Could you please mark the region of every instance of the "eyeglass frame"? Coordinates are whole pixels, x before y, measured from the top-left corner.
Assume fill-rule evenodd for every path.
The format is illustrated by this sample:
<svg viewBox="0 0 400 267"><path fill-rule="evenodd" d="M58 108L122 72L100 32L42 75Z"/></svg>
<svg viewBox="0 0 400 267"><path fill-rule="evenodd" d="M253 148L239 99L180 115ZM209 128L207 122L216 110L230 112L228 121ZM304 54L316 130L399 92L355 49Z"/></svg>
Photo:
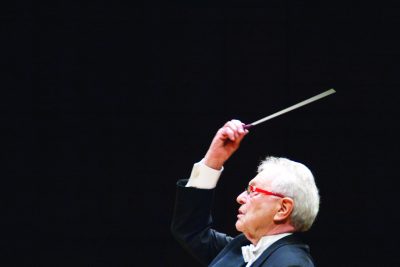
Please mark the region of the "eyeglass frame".
<svg viewBox="0 0 400 267"><path fill-rule="evenodd" d="M254 186L249 184L245 189L245 190L247 193L249 195L254 192L262 193L262 194L275 196L277 197L284 198L285 196L279 193L277 193L265 190Z"/></svg>

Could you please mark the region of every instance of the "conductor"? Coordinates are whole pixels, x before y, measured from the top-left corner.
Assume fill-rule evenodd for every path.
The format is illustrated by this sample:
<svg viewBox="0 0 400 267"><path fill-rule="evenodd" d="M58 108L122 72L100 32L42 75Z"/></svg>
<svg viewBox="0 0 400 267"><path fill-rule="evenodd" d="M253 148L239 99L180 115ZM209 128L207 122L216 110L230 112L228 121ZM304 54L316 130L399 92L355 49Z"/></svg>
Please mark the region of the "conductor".
<svg viewBox="0 0 400 267"><path fill-rule="evenodd" d="M242 140L249 132L239 120L231 120L217 131L206 154L202 160L194 165L189 180L178 180L175 206L171 226L171 230L174 236L182 246L200 262L205 266L219 267L242 266L251 267L268 266L314 266L309 247L300 240L297 233L309 230L317 215L319 208L319 194L311 171L304 165L286 158L268 157L258 165L258 174L250 180L246 189L236 199L239 205L236 224L236 229L242 234L232 237L212 229L213 223L211 213L213 198L218 180L223 170L223 165L239 147Z"/></svg>

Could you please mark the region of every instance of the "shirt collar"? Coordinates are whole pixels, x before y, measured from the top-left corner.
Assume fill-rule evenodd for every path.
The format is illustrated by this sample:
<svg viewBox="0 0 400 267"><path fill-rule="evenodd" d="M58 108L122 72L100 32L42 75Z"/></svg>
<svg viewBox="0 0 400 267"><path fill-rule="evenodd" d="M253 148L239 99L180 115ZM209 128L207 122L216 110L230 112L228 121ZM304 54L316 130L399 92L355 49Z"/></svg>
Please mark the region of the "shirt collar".
<svg viewBox="0 0 400 267"><path fill-rule="evenodd" d="M243 257L245 262L253 262L271 245L278 240L282 238L291 234L293 233L285 233L281 234L264 236L259 240L256 246L252 244L245 246L242 247L242 251Z"/></svg>

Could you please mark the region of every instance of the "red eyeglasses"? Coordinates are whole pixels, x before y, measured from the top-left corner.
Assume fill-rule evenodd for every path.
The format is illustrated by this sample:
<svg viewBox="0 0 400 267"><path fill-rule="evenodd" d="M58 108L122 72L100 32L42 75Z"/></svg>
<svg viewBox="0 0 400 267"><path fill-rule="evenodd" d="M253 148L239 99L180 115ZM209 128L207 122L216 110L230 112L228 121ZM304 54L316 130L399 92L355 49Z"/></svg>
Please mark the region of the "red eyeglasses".
<svg viewBox="0 0 400 267"><path fill-rule="evenodd" d="M252 192L264 193L263 194L275 196L282 198L286 197L285 196L281 194L272 192L258 188L254 186L250 185L249 184L246 188L246 191L249 196Z"/></svg>

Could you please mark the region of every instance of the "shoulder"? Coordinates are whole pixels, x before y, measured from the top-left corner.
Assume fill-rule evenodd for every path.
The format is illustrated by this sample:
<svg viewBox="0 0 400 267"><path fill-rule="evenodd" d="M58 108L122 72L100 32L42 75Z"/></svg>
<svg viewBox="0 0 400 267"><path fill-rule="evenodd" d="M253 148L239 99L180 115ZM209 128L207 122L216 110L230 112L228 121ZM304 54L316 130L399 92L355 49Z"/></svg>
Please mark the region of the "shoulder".
<svg viewBox="0 0 400 267"><path fill-rule="evenodd" d="M262 266L271 266L282 267L293 266L312 267L315 265L312 258L310 254L309 246L302 242L299 234L293 234L280 239L273 244L265 251L264 258L260 260L262 261Z"/></svg>
<svg viewBox="0 0 400 267"><path fill-rule="evenodd" d="M305 266L310 267L314 266L314 263L307 246L303 244L288 244L278 248L271 254L270 259L267 259L267 262L277 264L277 266Z"/></svg>

